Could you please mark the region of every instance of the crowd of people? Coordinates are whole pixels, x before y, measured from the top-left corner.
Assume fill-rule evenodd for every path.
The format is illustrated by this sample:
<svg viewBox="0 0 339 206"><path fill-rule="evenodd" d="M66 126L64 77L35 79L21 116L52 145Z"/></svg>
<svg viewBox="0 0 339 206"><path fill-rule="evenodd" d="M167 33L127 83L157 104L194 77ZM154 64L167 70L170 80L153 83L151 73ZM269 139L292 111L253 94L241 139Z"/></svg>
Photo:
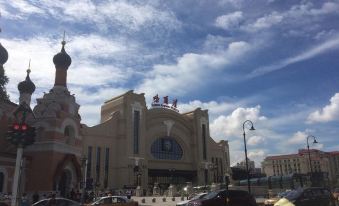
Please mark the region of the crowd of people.
<svg viewBox="0 0 339 206"><path fill-rule="evenodd" d="M84 203L90 203L102 197L113 195L123 196L127 196L129 199L133 195L133 191L131 190L120 190L118 191L112 190L110 191L85 191L84 196ZM55 191L50 192L46 193L42 193L34 192L35 193L29 195L25 193L23 193L19 199L20 204L18 205L23 206L28 206L37 202L44 199L53 199L57 197L62 197L59 192ZM77 202L81 202L82 195L81 191L72 189L64 198L70 199ZM3 202L10 206L11 198L12 198L11 194L8 194L0 193L0 202Z"/></svg>

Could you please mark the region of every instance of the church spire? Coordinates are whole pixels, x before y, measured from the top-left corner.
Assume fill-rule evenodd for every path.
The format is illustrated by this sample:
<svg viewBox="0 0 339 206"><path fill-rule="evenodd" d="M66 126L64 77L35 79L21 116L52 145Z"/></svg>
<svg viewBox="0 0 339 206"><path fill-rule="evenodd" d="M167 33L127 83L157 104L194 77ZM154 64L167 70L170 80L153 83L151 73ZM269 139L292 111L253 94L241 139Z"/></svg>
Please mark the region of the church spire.
<svg viewBox="0 0 339 206"><path fill-rule="evenodd" d="M26 102L27 105L30 105L31 97L31 96L35 90L35 84L31 81L30 76L29 77L31 71L30 66L30 59L29 62L29 66L28 66L26 79L18 84L18 89L20 93L19 101L21 105L24 102Z"/></svg>
<svg viewBox="0 0 339 206"><path fill-rule="evenodd" d="M70 56L66 53L65 48L66 41L65 40L65 33L64 31L63 41L61 42L62 46L61 51L53 57L53 61L55 65L56 70L55 81L55 86L60 86L67 87L67 70L71 64L72 61Z"/></svg>

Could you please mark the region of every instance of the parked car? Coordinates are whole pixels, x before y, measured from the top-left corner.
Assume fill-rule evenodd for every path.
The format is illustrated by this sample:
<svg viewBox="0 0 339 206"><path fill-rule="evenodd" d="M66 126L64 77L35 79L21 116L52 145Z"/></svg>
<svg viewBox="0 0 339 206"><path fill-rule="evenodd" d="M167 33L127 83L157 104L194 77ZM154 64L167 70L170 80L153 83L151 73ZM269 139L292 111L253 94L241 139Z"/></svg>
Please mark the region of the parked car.
<svg viewBox="0 0 339 206"><path fill-rule="evenodd" d="M56 204L56 206L80 206L80 203L74 201L69 199L63 198L55 198ZM37 202L32 205L33 206L48 206L50 201L53 198L47 198L49 199L44 199Z"/></svg>
<svg viewBox="0 0 339 206"><path fill-rule="evenodd" d="M295 190L290 191L287 195L274 204L274 206L335 206L335 202L333 196L328 189L324 188L314 187L310 188L302 188Z"/></svg>
<svg viewBox="0 0 339 206"><path fill-rule="evenodd" d="M188 200L183 201L176 203L176 206L187 206L190 201L192 201L200 199L204 197L207 193L200 193L196 195L195 196Z"/></svg>
<svg viewBox="0 0 339 206"><path fill-rule="evenodd" d="M94 206L113 206L111 205L118 206L138 206L138 202L132 200L127 198L128 197L122 196L105 196L107 197L102 197L96 201L89 205Z"/></svg>
<svg viewBox="0 0 339 206"><path fill-rule="evenodd" d="M188 204L188 206L257 206L255 199L255 198L246 191L238 190L220 190L212 192L211 192L204 196L203 198L191 201Z"/></svg>
<svg viewBox="0 0 339 206"><path fill-rule="evenodd" d="M273 206L275 203L288 194L288 192L292 191L290 190L283 192L277 194L277 196L266 199L265 198L264 205L265 206Z"/></svg>

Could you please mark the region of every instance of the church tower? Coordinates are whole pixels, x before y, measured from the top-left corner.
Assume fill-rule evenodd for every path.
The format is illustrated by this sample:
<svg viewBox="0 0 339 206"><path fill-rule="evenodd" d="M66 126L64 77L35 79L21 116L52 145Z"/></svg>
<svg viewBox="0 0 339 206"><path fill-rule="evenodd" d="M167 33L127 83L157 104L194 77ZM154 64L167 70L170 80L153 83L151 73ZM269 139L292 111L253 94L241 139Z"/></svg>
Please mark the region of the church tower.
<svg viewBox="0 0 339 206"><path fill-rule="evenodd" d="M58 191L61 196L66 196L72 188L78 188L81 176L81 169L79 161L82 153L82 138L80 132L80 123L81 119L79 113L79 107L73 95L71 95L67 87L67 71L72 61L70 56L66 53L65 48L66 43L63 39L61 51L53 57L53 61L55 65L55 80L53 88L49 92L44 94L42 98L37 98L37 104L33 111L35 115L35 120L33 120L33 124L36 129L36 139L35 143L25 149L25 154L31 157L27 173L28 179L26 191L34 191L38 188L44 191ZM43 171L44 175L37 176L42 173Z"/></svg>

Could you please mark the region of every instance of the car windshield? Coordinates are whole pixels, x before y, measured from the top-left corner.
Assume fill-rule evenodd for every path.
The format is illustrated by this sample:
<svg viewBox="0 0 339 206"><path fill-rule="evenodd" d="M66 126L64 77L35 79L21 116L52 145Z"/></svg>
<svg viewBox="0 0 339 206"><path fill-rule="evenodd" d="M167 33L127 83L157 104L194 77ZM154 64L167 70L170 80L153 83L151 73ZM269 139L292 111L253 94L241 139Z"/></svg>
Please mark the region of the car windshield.
<svg viewBox="0 0 339 206"><path fill-rule="evenodd" d="M286 199L291 200L295 200L301 195L303 191L301 190L293 190L289 192L288 193L285 197Z"/></svg>
<svg viewBox="0 0 339 206"><path fill-rule="evenodd" d="M195 200L203 198L206 194L204 193L200 194L199 194L193 197L191 200Z"/></svg>
<svg viewBox="0 0 339 206"><path fill-rule="evenodd" d="M207 194L202 198L204 199L211 199L216 197L216 196L220 193L216 191L212 192L211 192Z"/></svg>

